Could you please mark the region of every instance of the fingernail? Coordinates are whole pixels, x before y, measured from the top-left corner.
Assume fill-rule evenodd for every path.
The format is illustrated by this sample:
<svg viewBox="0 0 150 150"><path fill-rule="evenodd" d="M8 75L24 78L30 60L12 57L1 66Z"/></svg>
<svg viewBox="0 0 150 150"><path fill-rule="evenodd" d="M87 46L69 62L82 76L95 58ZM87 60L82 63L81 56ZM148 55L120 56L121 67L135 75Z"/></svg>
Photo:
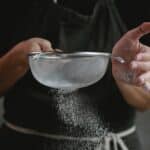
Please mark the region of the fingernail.
<svg viewBox="0 0 150 150"><path fill-rule="evenodd" d="M141 55L137 55L136 58L136 60L142 60L142 56Z"/></svg>
<svg viewBox="0 0 150 150"><path fill-rule="evenodd" d="M136 69L138 66L138 64L134 62L132 62L131 65L132 69Z"/></svg>
<svg viewBox="0 0 150 150"><path fill-rule="evenodd" d="M148 92L150 92L150 83L146 82L143 87L144 90Z"/></svg>
<svg viewBox="0 0 150 150"><path fill-rule="evenodd" d="M140 84L144 84L145 80L144 78L139 78L139 82Z"/></svg>

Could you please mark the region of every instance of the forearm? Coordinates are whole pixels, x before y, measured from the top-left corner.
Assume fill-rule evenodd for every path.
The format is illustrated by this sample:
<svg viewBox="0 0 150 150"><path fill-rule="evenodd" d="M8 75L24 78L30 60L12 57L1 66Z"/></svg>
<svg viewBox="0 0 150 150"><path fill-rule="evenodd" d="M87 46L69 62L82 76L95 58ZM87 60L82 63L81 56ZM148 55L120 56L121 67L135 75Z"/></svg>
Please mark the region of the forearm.
<svg viewBox="0 0 150 150"><path fill-rule="evenodd" d="M25 41L23 41L19 43L8 52L7 54L0 58L0 96L2 95L12 86L26 73L29 67L28 62L28 54L33 51L35 52L36 51L40 52L42 51L46 52L47 51L53 51L53 49L50 42L44 39L40 38L32 38Z"/></svg>
<svg viewBox="0 0 150 150"><path fill-rule="evenodd" d="M20 77L24 74L25 70L24 66L20 63L16 61L14 57L11 57L10 52L1 58L0 59L0 96L2 96L9 88L13 86Z"/></svg>
<svg viewBox="0 0 150 150"><path fill-rule="evenodd" d="M124 82L118 81L116 79L116 82L124 98L127 102L128 103L132 106L140 110L145 110L150 109L150 93L149 93L143 89L139 87L133 86L128 84L122 83Z"/></svg>

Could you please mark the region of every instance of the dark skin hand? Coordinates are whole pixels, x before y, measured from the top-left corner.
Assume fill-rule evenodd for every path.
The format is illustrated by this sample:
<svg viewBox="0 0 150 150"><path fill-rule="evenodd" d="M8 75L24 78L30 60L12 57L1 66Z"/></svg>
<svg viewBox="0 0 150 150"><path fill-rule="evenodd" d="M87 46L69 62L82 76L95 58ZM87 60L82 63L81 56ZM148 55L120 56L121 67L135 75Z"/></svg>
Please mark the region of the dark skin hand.
<svg viewBox="0 0 150 150"><path fill-rule="evenodd" d="M36 52L43 51L41 52L49 51L53 51L52 47L50 42L44 39L40 38L34 38L27 40L19 43L10 50L7 54L0 58L0 95L2 95L12 86L23 76L25 75L29 68L28 61L28 54L31 52Z"/></svg>

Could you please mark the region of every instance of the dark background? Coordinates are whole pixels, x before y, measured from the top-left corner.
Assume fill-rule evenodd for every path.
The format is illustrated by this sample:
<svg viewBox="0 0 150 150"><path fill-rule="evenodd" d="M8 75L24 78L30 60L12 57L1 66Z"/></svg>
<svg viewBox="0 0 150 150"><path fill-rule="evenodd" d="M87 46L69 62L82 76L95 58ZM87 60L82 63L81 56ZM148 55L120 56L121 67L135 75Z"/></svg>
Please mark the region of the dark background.
<svg viewBox="0 0 150 150"><path fill-rule="evenodd" d="M116 0L119 11L124 21L127 25L128 29L134 28L136 26L146 21L150 21L150 9L149 0ZM145 111L147 112L139 113L138 111L137 116L137 124L138 132L141 138L144 148L143 150L149 150L150 148L150 141L149 143L150 135L150 111ZM150 37L148 34L148 36L142 39L142 42L148 45L150 45ZM3 114L2 104L3 100L0 99L0 125L2 121L2 112ZM7 5L7 6L11 7L11 5L8 5L8 2ZM9 8L6 10L5 11L9 10ZM4 18L4 19L8 19L8 18ZM9 19L9 22L11 18L9 18ZM10 0L9 3L11 2Z"/></svg>

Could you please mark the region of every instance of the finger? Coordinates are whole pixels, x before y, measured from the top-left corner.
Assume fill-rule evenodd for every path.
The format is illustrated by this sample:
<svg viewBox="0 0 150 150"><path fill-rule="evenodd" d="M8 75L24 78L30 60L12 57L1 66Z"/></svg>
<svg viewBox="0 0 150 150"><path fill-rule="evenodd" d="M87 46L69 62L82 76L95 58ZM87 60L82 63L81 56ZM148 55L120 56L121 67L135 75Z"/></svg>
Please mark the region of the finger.
<svg viewBox="0 0 150 150"><path fill-rule="evenodd" d="M146 22L133 29L127 32L127 38L131 39L136 40L140 39L143 35L150 33L150 22Z"/></svg>
<svg viewBox="0 0 150 150"><path fill-rule="evenodd" d="M145 61L147 62L143 61L132 61L131 64L131 69L136 70L145 71L149 71L150 69L150 61Z"/></svg>
<svg viewBox="0 0 150 150"><path fill-rule="evenodd" d="M46 40L41 40L39 43L41 47L43 52L51 51L55 51L54 50L52 47L50 42Z"/></svg>
<svg viewBox="0 0 150 150"><path fill-rule="evenodd" d="M139 53L135 56L135 60L138 61L150 61L150 52L145 52L143 53Z"/></svg>
<svg viewBox="0 0 150 150"><path fill-rule="evenodd" d="M139 46L140 52L150 52L150 47L146 45L144 45L140 43Z"/></svg>
<svg viewBox="0 0 150 150"><path fill-rule="evenodd" d="M150 82L147 82L142 86L144 90L150 93Z"/></svg>
<svg viewBox="0 0 150 150"><path fill-rule="evenodd" d="M53 51L52 46L50 42L51 41L45 40L47 39L37 38L31 38L33 39L29 39L28 41L35 44L36 45L38 45L41 51L42 50L44 52L49 51Z"/></svg>
<svg viewBox="0 0 150 150"><path fill-rule="evenodd" d="M145 73L144 73L137 77L137 82L139 85L143 85L147 82L150 82L150 71L149 71Z"/></svg>

